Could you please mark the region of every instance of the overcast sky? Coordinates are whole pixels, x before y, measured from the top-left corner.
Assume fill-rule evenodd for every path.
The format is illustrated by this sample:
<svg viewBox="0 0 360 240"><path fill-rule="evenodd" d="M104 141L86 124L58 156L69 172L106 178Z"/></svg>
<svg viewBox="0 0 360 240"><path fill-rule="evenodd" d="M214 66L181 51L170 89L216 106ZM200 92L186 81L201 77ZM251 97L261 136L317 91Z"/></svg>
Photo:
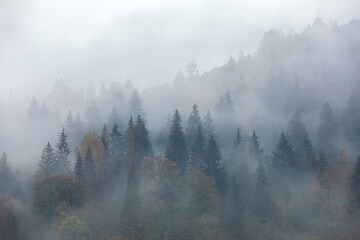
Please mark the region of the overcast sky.
<svg viewBox="0 0 360 240"><path fill-rule="evenodd" d="M0 0L0 94L5 95L18 89L23 93L31 94L39 89L48 89L57 77L62 79L69 85L95 84L117 80L124 82L129 77L135 85L142 88L161 83L171 83L178 70L183 70L190 60L195 60L201 72L222 64L231 56L237 57L241 51L251 54L255 52L264 33L272 28L282 30L285 34L292 29L299 33L319 16L326 23L333 19L341 25L355 18L360 19L360 0L354 0L236 0L223 0L219 1L209 0L154 0L133 1L106 0Z"/></svg>

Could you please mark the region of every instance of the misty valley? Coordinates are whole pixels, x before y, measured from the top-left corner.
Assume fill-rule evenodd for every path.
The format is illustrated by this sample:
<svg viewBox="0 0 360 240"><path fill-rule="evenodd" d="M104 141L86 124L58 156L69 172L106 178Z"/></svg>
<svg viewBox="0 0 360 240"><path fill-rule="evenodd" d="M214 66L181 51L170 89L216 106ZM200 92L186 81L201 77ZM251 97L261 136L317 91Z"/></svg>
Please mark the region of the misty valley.
<svg viewBox="0 0 360 240"><path fill-rule="evenodd" d="M97 85L74 86L64 78L51 81L51 90L34 92L0 97L0 240L30 239L71 240L151 240L223 240L340 240L360 240L360 20L353 20L345 24L325 23L318 19L300 33L293 32L286 34L272 29L265 33L255 54L230 57L226 63L201 73L195 61L191 61L184 70L177 73L172 84L160 84L140 89L129 80L106 82L99 78Z"/></svg>

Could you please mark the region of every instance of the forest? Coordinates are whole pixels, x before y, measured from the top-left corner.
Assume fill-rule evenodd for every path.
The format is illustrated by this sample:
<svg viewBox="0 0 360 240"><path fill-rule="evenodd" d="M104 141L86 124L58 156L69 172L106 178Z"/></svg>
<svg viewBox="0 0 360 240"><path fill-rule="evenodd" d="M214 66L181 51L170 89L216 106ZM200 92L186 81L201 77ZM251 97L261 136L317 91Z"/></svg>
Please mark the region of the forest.
<svg viewBox="0 0 360 240"><path fill-rule="evenodd" d="M143 239L166 240L214 239L233 240L287 240L349 240L360 239L360 20L355 20L343 25L324 23L319 18L302 32L285 34L280 31L272 30L265 33L256 54L229 58L225 64L203 72L199 71L194 60L177 73L171 86L166 84L140 89L127 80L77 88L62 79L56 79L50 92L26 97L9 96L0 98L0 240L30 239L73 240L139 240Z"/></svg>

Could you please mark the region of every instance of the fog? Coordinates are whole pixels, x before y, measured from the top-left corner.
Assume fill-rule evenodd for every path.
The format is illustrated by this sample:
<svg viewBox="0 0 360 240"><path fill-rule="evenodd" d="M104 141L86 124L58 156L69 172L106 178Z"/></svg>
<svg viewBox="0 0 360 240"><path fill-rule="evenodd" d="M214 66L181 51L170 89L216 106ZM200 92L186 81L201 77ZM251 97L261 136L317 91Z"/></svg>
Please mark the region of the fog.
<svg viewBox="0 0 360 240"><path fill-rule="evenodd" d="M360 239L360 150L360 3L356 1L264 1L133 1L33 1L15 0L10 3L0 0L0 236L4 239L89 239L180 239L284 239Z"/></svg>

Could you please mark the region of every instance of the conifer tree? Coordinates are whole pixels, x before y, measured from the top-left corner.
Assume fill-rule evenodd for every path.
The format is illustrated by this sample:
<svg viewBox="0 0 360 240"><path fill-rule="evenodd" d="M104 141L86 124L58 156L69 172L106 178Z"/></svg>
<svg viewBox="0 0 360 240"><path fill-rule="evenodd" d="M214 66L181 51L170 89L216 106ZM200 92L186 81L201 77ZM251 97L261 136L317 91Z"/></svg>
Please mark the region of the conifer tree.
<svg viewBox="0 0 360 240"><path fill-rule="evenodd" d="M117 125L119 129L119 131L123 131L123 126L121 120L117 111L116 107L113 107L113 109L111 113L107 122L107 126L111 127L112 126Z"/></svg>
<svg viewBox="0 0 360 240"><path fill-rule="evenodd" d="M86 118L88 121L88 130L91 131L100 131L101 129L101 116L97 105L94 100L93 100L91 104L87 109L86 114Z"/></svg>
<svg viewBox="0 0 360 240"><path fill-rule="evenodd" d="M318 177L321 179L324 175L326 171L326 170L329 165L326 158L325 154L321 148L319 155L317 163L317 167Z"/></svg>
<svg viewBox="0 0 360 240"><path fill-rule="evenodd" d="M256 134L255 130L254 130L250 138L249 143L249 152L257 158L261 157L264 151L260 146L260 145L257 134Z"/></svg>
<svg viewBox="0 0 360 240"><path fill-rule="evenodd" d="M299 170L306 171L316 171L316 161L312 143L307 134L305 134L305 138L304 138L299 150L298 151L296 155L296 166L298 166Z"/></svg>
<svg viewBox="0 0 360 240"><path fill-rule="evenodd" d="M165 154L165 157L170 160L175 162L181 171L184 172L185 170L186 165L188 161L188 154L186 146L184 134L182 128L181 121L182 123L181 117L178 111L179 110L176 110L173 116L172 121L172 125L170 129L170 133L168 138L168 142Z"/></svg>
<svg viewBox="0 0 360 240"><path fill-rule="evenodd" d="M1 155L0 160L0 195L5 194L10 194L14 193L16 189L15 188L16 183L15 182L15 178L11 169L8 163L6 151Z"/></svg>
<svg viewBox="0 0 360 240"><path fill-rule="evenodd" d="M260 160L256 169L254 187L253 198L253 202L252 202L254 214L259 217L263 220L271 215L272 211L273 211L273 207L270 190L270 184L268 180L266 172L261 160Z"/></svg>
<svg viewBox="0 0 360 240"><path fill-rule="evenodd" d="M54 167L55 162L56 160L56 156L52 147L50 143L48 142L42 153L40 161L38 165L38 169L35 176L35 181L38 181L46 177L49 177L55 174Z"/></svg>
<svg viewBox="0 0 360 240"><path fill-rule="evenodd" d="M290 173L289 171L295 169L294 153L292 148L285 134L283 133L282 133L276 146L276 148L274 152L273 151L272 161L272 165L274 169L283 173Z"/></svg>
<svg viewBox="0 0 360 240"><path fill-rule="evenodd" d="M74 168L73 175L79 180L83 182L85 182L85 173L83 165L83 162L81 158L80 154L77 154L76 160Z"/></svg>
<svg viewBox="0 0 360 240"><path fill-rule="evenodd" d="M240 133L240 128L237 128L236 137L233 143L233 145L234 149L238 150L240 149L243 142L243 140Z"/></svg>
<svg viewBox="0 0 360 240"><path fill-rule="evenodd" d="M135 118L140 115L143 118L141 119L145 119L145 112L142 105L142 102L139 95L138 90L134 90L134 91L129 101L129 116Z"/></svg>
<svg viewBox="0 0 360 240"><path fill-rule="evenodd" d="M186 129L185 134L186 132L186 141L188 145L191 145L195 140L197 131L199 126L201 126L201 119L197 104L194 104L192 108L192 112L191 112L187 122Z"/></svg>
<svg viewBox="0 0 360 240"><path fill-rule="evenodd" d="M207 141L209 140L211 135L216 135L215 130L214 122L210 112L209 110L206 115L204 117L203 125L203 129L205 141Z"/></svg>
<svg viewBox="0 0 360 240"><path fill-rule="evenodd" d="M107 125L106 127L105 123L101 133L101 140L103 144L105 152L106 157L110 156L109 155L110 149L110 137L107 130Z"/></svg>
<svg viewBox="0 0 360 240"><path fill-rule="evenodd" d="M338 134L338 125L336 121L336 118L329 103L327 101L322 107L320 113L320 119L318 131L318 147L329 153L329 151L331 156L332 156L336 154L335 146L335 141Z"/></svg>
<svg viewBox="0 0 360 240"><path fill-rule="evenodd" d="M199 125L197 131L196 137L192 145L191 144L190 155L191 164L203 167L204 163L204 157L205 145L205 141L201 125Z"/></svg>
<svg viewBox="0 0 360 240"><path fill-rule="evenodd" d="M132 117L130 117L130 119L128 123L128 127L126 133L126 146L125 161L125 165L128 172L128 173L132 174L132 168L136 169L135 150L135 142L134 144L135 136L135 128L134 123ZM128 176L129 179L129 177L131 178L133 176Z"/></svg>
<svg viewBox="0 0 360 240"><path fill-rule="evenodd" d="M355 209L359 210L360 208L360 155L359 155L356 162L352 172L350 176L350 187L352 195L352 202L355 208Z"/></svg>
<svg viewBox="0 0 360 240"><path fill-rule="evenodd" d="M289 123L289 125L287 131L287 136L288 140L292 147L294 151L297 151L300 147L307 133L306 134L306 129L300 113L299 111L295 111Z"/></svg>
<svg viewBox="0 0 360 240"><path fill-rule="evenodd" d="M70 172L70 165L68 157L70 153L69 146L68 147L67 137L64 131L64 127L59 137L59 141L56 146L57 148L56 157L56 161L54 166L54 170L56 174L69 174Z"/></svg>
<svg viewBox="0 0 360 240"><path fill-rule="evenodd" d="M239 238L241 235L243 230L244 210L244 201L242 191L241 191L239 182L236 176L233 176L231 180L230 189L229 193L230 193L229 199L228 210L228 220L226 224L226 226L230 234L233 239Z"/></svg>
<svg viewBox="0 0 360 240"><path fill-rule="evenodd" d="M96 176L97 176L95 164L94 164L92 152L90 146L88 146L85 157L84 162L84 166L85 178L86 182L90 187L94 188L96 185Z"/></svg>
<svg viewBox="0 0 360 240"><path fill-rule="evenodd" d="M110 160L109 158L111 170L115 175L122 167L122 158L124 157L125 153L124 139L118 128L117 124L115 123L112 129L112 131L110 135L110 147L109 145Z"/></svg>
<svg viewBox="0 0 360 240"><path fill-rule="evenodd" d="M135 149L135 157L137 164L137 166L140 166L141 162L145 156L149 156L152 157L153 155L152 145L150 139L149 133L146 127L145 122L139 114L138 116L134 127L135 135L134 143Z"/></svg>
<svg viewBox="0 0 360 240"><path fill-rule="evenodd" d="M219 148L213 135L211 135L207 147L204 160L205 165L204 168L204 172L213 179L214 179L215 183L216 186L219 191L220 195L224 196L224 194L226 191L228 186L227 184L226 177L226 173L224 168L225 167L220 164L221 158L221 153Z"/></svg>

